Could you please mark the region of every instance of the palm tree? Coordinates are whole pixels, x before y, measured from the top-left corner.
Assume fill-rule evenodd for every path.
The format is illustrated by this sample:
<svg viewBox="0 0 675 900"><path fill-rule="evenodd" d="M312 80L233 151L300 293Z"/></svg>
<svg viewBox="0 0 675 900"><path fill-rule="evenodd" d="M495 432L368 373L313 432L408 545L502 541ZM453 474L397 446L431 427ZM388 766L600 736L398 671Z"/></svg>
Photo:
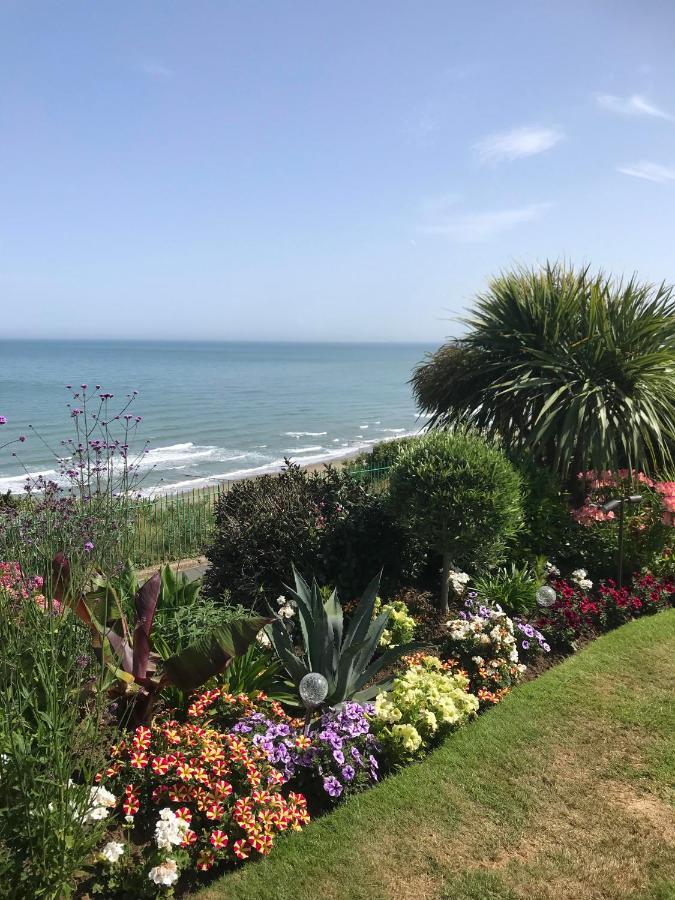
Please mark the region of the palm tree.
<svg viewBox="0 0 675 900"><path fill-rule="evenodd" d="M520 268L493 278L484 294L478 296L463 337L448 342L416 368L411 381L420 408L431 415L430 428L470 424L488 434L500 436L509 447L529 449L541 461L568 479L585 469L637 468L650 473L672 465L675 433L675 305L672 286L641 284L634 278L625 281L549 263L538 271Z"/></svg>

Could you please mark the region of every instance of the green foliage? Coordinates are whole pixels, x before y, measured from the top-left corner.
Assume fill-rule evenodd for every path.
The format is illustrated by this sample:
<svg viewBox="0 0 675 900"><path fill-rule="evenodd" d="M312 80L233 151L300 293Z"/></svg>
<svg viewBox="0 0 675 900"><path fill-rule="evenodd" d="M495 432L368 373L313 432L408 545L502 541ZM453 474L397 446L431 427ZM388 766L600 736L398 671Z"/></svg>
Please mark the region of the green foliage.
<svg viewBox="0 0 675 900"><path fill-rule="evenodd" d="M536 591L544 581L543 573L528 565L518 566L514 563L507 567L502 567L493 572L486 572L474 580L474 588L482 600L492 605L499 604L508 616L525 615L536 610Z"/></svg>
<svg viewBox="0 0 675 900"><path fill-rule="evenodd" d="M93 779L102 764L111 735L105 723L105 708L100 687L103 676L91 653L87 630L68 609L58 613L58 606L42 609L31 595L25 598L12 597L0 587L0 885L1 896L21 898L57 898L69 896L81 868L101 837L100 823L91 816Z"/></svg>
<svg viewBox="0 0 675 900"><path fill-rule="evenodd" d="M672 464L675 427L675 309L671 287L618 281L601 274L593 276L586 267L577 272L559 265L547 265L539 270L516 269L491 280L487 291L478 297L464 337L445 345L415 370L412 383L420 408L432 414L431 424L447 427L463 423L502 437L508 446L531 449L539 459L566 478L586 469L636 468L651 473Z"/></svg>
<svg viewBox="0 0 675 900"><path fill-rule="evenodd" d="M298 656L283 619L278 616L268 630L269 637L278 656L296 687L308 672L318 672L326 678L328 685L327 705L334 705L350 699L363 701L373 696L382 686L371 684L379 672L413 648L412 644L391 648L373 661L383 633L389 621L389 612L384 612L372 619L380 580L379 575L368 585L353 613L348 628L344 629L343 609L334 590L325 600L315 580L310 587L299 574L295 572L295 590L288 588L297 604L297 612L303 640L303 656Z"/></svg>
<svg viewBox="0 0 675 900"><path fill-rule="evenodd" d="M443 607L447 609L447 575L450 565L468 570L499 561L508 542L517 534L522 515L518 475L501 450L471 432L433 432L410 445L390 472L390 501L399 517L415 530L420 538L444 557Z"/></svg>
<svg viewBox="0 0 675 900"><path fill-rule="evenodd" d="M574 523L570 515L570 497L564 490L559 476L535 461L531 453L523 451L509 451L508 456L520 475L523 512L522 525L512 549L512 555L520 564L533 563L541 556L549 558L558 557L562 549L567 546Z"/></svg>
<svg viewBox="0 0 675 900"><path fill-rule="evenodd" d="M211 564L205 576L204 588L206 595L217 598L227 590L234 602L262 608L282 593L295 563L301 570L310 572L322 583L335 584L345 597L356 597L363 571L374 561L385 570L385 587L393 587L413 570L420 557L408 529L400 527L391 515L384 497L371 492L348 472L328 468L322 473L310 473L290 464L278 475L269 475L236 484L217 502L215 540L207 554Z"/></svg>
<svg viewBox="0 0 675 900"><path fill-rule="evenodd" d="M217 684L236 696L243 694L251 696L260 690L271 700L297 706L298 698L292 683L285 678L284 669L279 659L272 656L270 652L252 644L246 653L233 659L221 675L216 678Z"/></svg>

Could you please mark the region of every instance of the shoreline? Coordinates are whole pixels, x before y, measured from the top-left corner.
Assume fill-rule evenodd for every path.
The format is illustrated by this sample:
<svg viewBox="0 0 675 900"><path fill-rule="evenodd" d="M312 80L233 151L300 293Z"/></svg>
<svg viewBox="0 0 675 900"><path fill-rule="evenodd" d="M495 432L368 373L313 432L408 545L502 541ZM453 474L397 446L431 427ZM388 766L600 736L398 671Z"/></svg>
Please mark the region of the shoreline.
<svg viewBox="0 0 675 900"><path fill-rule="evenodd" d="M173 490L171 485L164 486L160 485L145 489L142 499L151 503L162 499L171 500L186 495L196 496L202 494L208 495L217 493L220 488L269 475L277 475L286 467L282 464L277 465L271 464L267 467L261 467L260 471L244 475L235 475L231 478L218 478L209 484L201 484L193 488L187 487ZM300 459L289 457L290 461L309 473L320 472L328 467L341 468L348 462L360 456L370 455L376 444L365 447L358 447L323 462L310 462L303 465ZM379 444L398 439L398 436L376 442ZM195 481L203 482L204 477L196 476Z"/></svg>

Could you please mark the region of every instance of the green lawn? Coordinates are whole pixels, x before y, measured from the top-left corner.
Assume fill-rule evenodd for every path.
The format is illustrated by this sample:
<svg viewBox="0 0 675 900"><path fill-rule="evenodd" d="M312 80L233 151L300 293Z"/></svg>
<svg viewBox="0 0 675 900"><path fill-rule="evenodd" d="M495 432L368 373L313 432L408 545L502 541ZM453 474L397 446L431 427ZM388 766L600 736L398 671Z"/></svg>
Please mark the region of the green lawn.
<svg viewBox="0 0 675 900"><path fill-rule="evenodd" d="M199 894L200 900L271 898L278 900L336 900L340 898L456 898L460 900L507 900L539 898L667 900L675 895L675 616L674 610L627 625L595 642L582 652L517 690L499 706L455 734L434 754L294 835L282 838L270 857L223 878Z"/></svg>

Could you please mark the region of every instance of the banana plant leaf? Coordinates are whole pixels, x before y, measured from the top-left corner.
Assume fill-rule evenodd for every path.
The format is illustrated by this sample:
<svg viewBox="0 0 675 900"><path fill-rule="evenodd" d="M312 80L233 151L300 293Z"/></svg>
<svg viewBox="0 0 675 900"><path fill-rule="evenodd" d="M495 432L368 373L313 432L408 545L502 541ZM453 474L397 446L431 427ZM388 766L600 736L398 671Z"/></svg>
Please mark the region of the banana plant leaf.
<svg viewBox="0 0 675 900"><path fill-rule="evenodd" d="M231 659L244 654L261 629L272 622L270 618L256 617L237 620L213 630L208 634L182 651L164 660L162 680L164 684L170 683L184 691L191 691L203 684L213 676L223 671Z"/></svg>

